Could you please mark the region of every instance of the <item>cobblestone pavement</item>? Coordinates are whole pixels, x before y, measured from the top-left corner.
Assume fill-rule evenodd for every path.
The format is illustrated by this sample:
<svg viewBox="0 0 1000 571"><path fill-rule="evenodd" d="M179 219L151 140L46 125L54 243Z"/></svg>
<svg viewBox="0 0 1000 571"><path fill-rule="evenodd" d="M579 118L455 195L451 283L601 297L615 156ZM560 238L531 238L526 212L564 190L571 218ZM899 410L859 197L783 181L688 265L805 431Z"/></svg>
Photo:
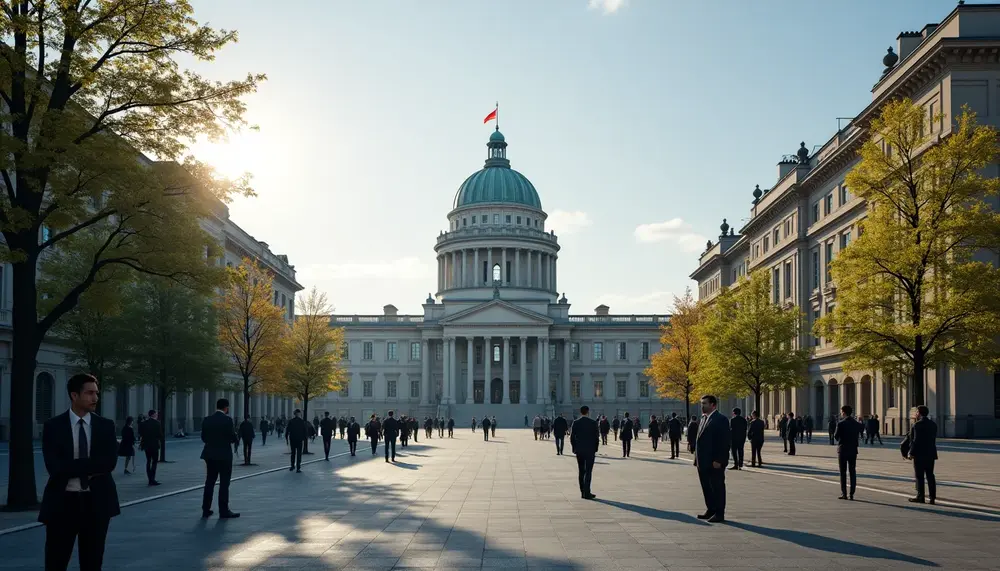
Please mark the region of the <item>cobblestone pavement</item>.
<svg viewBox="0 0 1000 571"><path fill-rule="evenodd" d="M278 471L233 482L232 507L244 515L239 520L199 519L199 493L184 493L128 507L111 523L105 569L457 569L653 570L658 569L951 569L996 569L1000 550L1000 509L959 509L946 506L914 506L890 488L859 491L857 502L837 501L838 490L821 476L807 475L777 466L780 447L772 470L728 472L729 504L727 525L709 525L693 517L705 509L690 457L672 461L664 448L653 454L646 439L638 440L631 459L621 459L618 446L603 447L595 467L594 502L579 499L574 457L555 455L552 441L535 441L527 431L502 429L490 443L464 429L452 440L433 439L399 451L398 463L390 466L361 446L359 457L342 456L306 465L302 474ZM0 569L40 569L45 530L37 528L0 536ZM947 479L958 479L964 464L988 463L998 474L1000 454L941 453L942 471L955 470ZM812 444L784 465L810 467L827 461L828 447ZM863 451L859 470L890 465L875 456L895 452L886 445L887 451ZM964 494L991 493L987 490L952 487L947 497L972 503Z"/></svg>

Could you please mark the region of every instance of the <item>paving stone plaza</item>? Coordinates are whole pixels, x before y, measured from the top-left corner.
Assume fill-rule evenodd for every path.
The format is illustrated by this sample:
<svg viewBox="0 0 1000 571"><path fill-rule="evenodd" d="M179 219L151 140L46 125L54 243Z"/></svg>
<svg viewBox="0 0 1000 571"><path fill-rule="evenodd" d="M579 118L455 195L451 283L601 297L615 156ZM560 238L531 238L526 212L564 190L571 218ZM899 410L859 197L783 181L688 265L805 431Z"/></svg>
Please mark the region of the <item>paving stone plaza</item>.
<svg viewBox="0 0 1000 571"><path fill-rule="evenodd" d="M689 454L672 461L666 448L653 453L644 434L633 446L633 458L623 459L614 440L600 450L594 477L595 502L579 498L574 456L555 456L553 441L536 441L526 430L500 430L490 442L464 428L452 440L433 438L399 451L396 464L388 465L362 441L356 458L349 457L345 441L335 440L329 464L318 454L309 457L301 475L287 471L284 442L274 438L255 455L256 467L235 467L231 504L243 516L237 520L200 519L200 489L203 467L197 459L199 442L169 443L168 456L177 462L162 466L158 477L165 485L148 489L141 475L116 475L123 503L131 502L111 524L105 560L105 569L247 570L252 569L380 570L399 569L561 569L566 570L743 569L997 569L1000 556L1000 442L941 441L938 468L939 506L914 506L905 500L912 491L909 464L900 459L895 442L887 440L884 447L863 447L858 463L859 487L856 502L839 501L834 447L819 433L792 458L781 454L781 442L772 434L764 448L765 470L728 471L729 506L726 525L708 525L693 517L705 509ZM0 535L0 569L42 569L44 529L36 528ZM31 522L35 514L0 514L0 527L8 529Z"/></svg>

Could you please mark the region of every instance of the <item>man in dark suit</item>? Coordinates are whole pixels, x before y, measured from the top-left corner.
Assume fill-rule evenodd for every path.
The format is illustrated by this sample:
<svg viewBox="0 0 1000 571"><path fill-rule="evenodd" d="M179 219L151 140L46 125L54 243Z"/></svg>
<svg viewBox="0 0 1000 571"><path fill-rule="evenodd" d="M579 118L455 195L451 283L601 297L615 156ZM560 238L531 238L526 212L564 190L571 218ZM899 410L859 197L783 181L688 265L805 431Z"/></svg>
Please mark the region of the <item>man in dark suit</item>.
<svg viewBox="0 0 1000 571"><path fill-rule="evenodd" d="M751 466L763 466L761 452L764 441L765 427L764 421L759 418L759 411L752 411L752 419L747 428L747 439L750 441L752 454L751 462Z"/></svg>
<svg viewBox="0 0 1000 571"><path fill-rule="evenodd" d="M789 422L787 414L782 414L782 415L777 424L778 424L779 437L780 437L783 443L783 450L786 454L788 451L788 446L787 431Z"/></svg>
<svg viewBox="0 0 1000 571"><path fill-rule="evenodd" d="M232 420L228 415L229 409L229 400L222 398L217 401L215 413L205 418L202 423L201 436L204 445L201 457L206 463L206 480L203 494L202 511L202 518L208 518L214 513L211 509L215 482L219 481L218 505L220 519L237 518L241 515L229 510L229 490L232 472L233 459L229 448L237 439Z"/></svg>
<svg viewBox="0 0 1000 571"><path fill-rule="evenodd" d="M320 431L323 443L325 458L328 462L331 445L331 443L336 427L336 422L330 418L328 411L324 413L324 417L320 422Z"/></svg>
<svg viewBox="0 0 1000 571"><path fill-rule="evenodd" d="M357 444L361 429L360 425L356 422L355 417L352 416L347 424L346 431L351 457L356 455Z"/></svg>
<svg viewBox="0 0 1000 571"><path fill-rule="evenodd" d="M796 439L799 434L799 426L794 412L789 412L786 428L787 455L796 455Z"/></svg>
<svg viewBox="0 0 1000 571"><path fill-rule="evenodd" d="M747 436L748 422L742 415L741 408L734 408L732 413L733 415L730 421L731 443L731 450L733 465L728 469L735 470L742 469L744 458L744 449Z"/></svg>
<svg viewBox="0 0 1000 571"><path fill-rule="evenodd" d="M268 432L271 428L269 424L268 420L266 416L261 418L259 424L259 428L262 438L262 446L266 444L266 439Z"/></svg>
<svg viewBox="0 0 1000 571"><path fill-rule="evenodd" d="M148 412L148 418L140 425L139 429L142 447L145 454L146 462L146 473L149 486L156 486L161 484L155 478L156 474L160 449L160 440L162 432L162 427L157 417L157 411L151 409Z"/></svg>
<svg viewBox="0 0 1000 571"><path fill-rule="evenodd" d="M670 441L671 459L679 458L679 444L682 434L682 423L677 417L677 413L671 413L671 417L667 422L667 435Z"/></svg>
<svg viewBox="0 0 1000 571"><path fill-rule="evenodd" d="M49 476L45 487L38 521L45 525L45 570L67 570L78 537L78 557L81 571L96 571L102 568L106 540L110 519L120 513L117 491L112 475L117 463L118 444L114 422L95 415L99 394L96 378L90 375L80 374L71 377L66 385L71 405L68 411L46 421L43 426L42 441L43 459Z"/></svg>
<svg viewBox="0 0 1000 571"><path fill-rule="evenodd" d="M245 420L239 425L239 436L242 442L243 447L244 465L249 467L251 464L252 446L255 436L253 424L249 415L245 415Z"/></svg>
<svg viewBox="0 0 1000 571"><path fill-rule="evenodd" d="M930 504L935 504L936 494L936 481L934 473L934 466L937 459L936 442L937 424L928 418L929 410L926 405L917 406L917 414L909 434L909 449L908 458L913 461L916 480L917 497L909 498L909 502L920 503L925 503L925 478L927 485Z"/></svg>
<svg viewBox="0 0 1000 571"><path fill-rule="evenodd" d="M602 415L598 423L600 435L601 437L602 445L607 445L607 437L611 430L611 425L606 416Z"/></svg>
<svg viewBox="0 0 1000 571"><path fill-rule="evenodd" d="M574 420L570 436L571 448L577 459L579 485L582 498L592 500L597 497L591 492L592 473L596 455L599 445L599 429L597 423L589 417L589 407L583 405L580 410L581 416ZM566 420L560 415L559 420Z"/></svg>
<svg viewBox="0 0 1000 571"><path fill-rule="evenodd" d="M482 420L482 424L481 425L483 429L484 437L484 441L489 441L491 423L489 417L484 416Z"/></svg>
<svg viewBox="0 0 1000 571"><path fill-rule="evenodd" d="M300 409L295 409L293 418L289 420L286 430L286 439L288 442L291 450L290 471L295 471L301 473L301 459L306 438L308 437L308 429L304 420Z"/></svg>
<svg viewBox="0 0 1000 571"><path fill-rule="evenodd" d="M835 445L835 439L834 437L836 429L838 423L836 419L831 415L828 422L828 427L829 441L830 445Z"/></svg>
<svg viewBox="0 0 1000 571"><path fill-rule="evenodd" d="M555 420L553 424L553 430L555 437L555 442L557 451L557 455L563 455L565 439L565 433L569 430L569 426L563 414L560 414Z"/></svg>
<svg viewBox="0 0 1000 571"><path fill-rule="evenodd" d="M631 443L634 433L634 425L632 420L630 417L628 412L624 412L624 419L621 426L620 438L622 443L623 457L628 458L630 455Z"/></svg>
<svg viewBox="0 0 1000 571"><path fill-rule="evenodd" d="M400 430L399 422L394 417L394 411L389 410L385 421L382 426L382 431L385 442L385 459L386 463L395 461L395 451L396 443Z"/></svg>
<svg viewBox="0 0 1000 571"><path fill-rule="evenodd" d="M850 405L841 406L841 419L837 424L834 434L834 438L838 443L837 449L840 474L840 480L842 493L839 499L844 500L848 499L853 500L856 488L856 464L860 433L862 424L852 417L853 410ZM850 476L850 494L848 497L847 482L847 475L848 471Z"/></svg>
<svg viewBox="0 0 1000 571"><path fill-rule="evenodd" d="M725 477L725 470L731 450L731 433L729 421L717 410L718 401L714 395L704 395L701 400L702 411L706 416L699 426L696 440L695 461L707 509L705 513L698 515L698 519L704 519L711 523L720 523L725 521L726 498Z"/></svg>

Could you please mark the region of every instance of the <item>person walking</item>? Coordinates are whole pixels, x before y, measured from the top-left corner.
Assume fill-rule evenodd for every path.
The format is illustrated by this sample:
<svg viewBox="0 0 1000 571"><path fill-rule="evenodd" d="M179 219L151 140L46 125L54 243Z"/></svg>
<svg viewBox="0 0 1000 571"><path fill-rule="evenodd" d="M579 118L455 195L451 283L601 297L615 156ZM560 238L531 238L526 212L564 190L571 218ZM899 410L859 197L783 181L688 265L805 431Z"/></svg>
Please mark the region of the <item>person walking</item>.
<svg viewBox="0 0 1000 571"><path fill-rule="evenodd" d="M730 421L731 445L731 452L733 464L729 469L732 470L738 470L742 469L744 461L744 451L748 428L748 424L746 420L742 415L742 410L738 407L733 409Z"/></svg>
<svg viewBox="0 0 1000 571"><path fill-rule="evenodd" d="M491 422L488 417L484 416L482 420L482 424L481 425L483 432L484 437L484 441L489 441L490 433Z"/></svg>
<svg viewBox="0 0 1000 571"><path fill-rule="evenodd" d="M445 419L442 417L438 419L438 423L437 426L438 430L439 438L444 438L445 423Z"/></svg>
<svg viewBox="0 0 1000 571"><path fill-rule="evenodd" d="M410 430L410 425L409 420L406 415L401 415L398 421L400 431L399 435L401 447L406 447L408 442Z"/></svg>
<svg viewBox="0 0 1000 571"><path fill-rule="evenodd" d="M616 414L611 424L614 436L614 440L617 441L618 439L618 434L621 426L621 422Z"/></svg>
<svg viewBox="0 0 1000 571"><path fill-rule="evenodd" d="M557 455L563 455L565 436L569 428L568 422L567 421L562 413L560 413L553 423L553 434L554 432Z"/></svg>
<svg viewBox="0 0 1000 571"><path fill-rule="evenodd" d="M880 435L880 423L877 415L873 415L868 421L867 430L870 445L874 445L876 439L878 440L880 445L883 445Z"/></svg>
<svg viewBox="0 0 1000 571"><path fill-rule="evenodd" d="M454 438L454 432L455 422L453 418L449 418L448 421L447 425L448 433L448 438Z"/></svg>
<svg viewBox="0 0 1000 571"><path fill-rule="evenodd" d="M832 414L828 421L829 444L834 446L835 442L835 434L838 422L836 418Z"/></svg>
<svg viewBox="0 0 1000 571"><path fill-rule="evenodd" d="M525 415L524 418L524 427L529 427L529 422L528 415Z"/></svg>
<svg viewBox="0 0 1000 571"><path fill-rule="evenodd" d="M372 414L365 430L366 431L366 435L370 441L371 445L371 451L373 456L377 454L377 446L381 433L382 427L375 414Z"/></svg>
<svg viewBox="0 0 1000 571"><path fill-rule="evenodd" d="M211 509L216 480L219 484L218 501L220 519L239 518L240 514L229 510L229 489L231 480L233 459L228 449L237 439L233 421L229 416L229 401L223 398L217 400L215 413L205 418L202 423L201 436L204 446L200 457L206 463L206 479L204 487L202 503L202 518L208 518L214 513Z"/></svg>
<svg viewBox="0 0 1000 571"><path fill-rule="evenodd" d="M651 445L654 452L657 451L658 442L661 436L660 426L655 415L651 415L648 431L648 434L651 441Z"/></svg>
<svg viewBox="0 0 1000 571"><path fill-rule="evenodd" d="M386 463L395 462L395 453L396 443L400 430L399 423L394 417L394 411L388 411L386 420L382 426L382 431L385 441L385 459Z"/></svg>
<svg viewBox="0 0 1000 571"><path fill-rule="evenodd" d="M243 466L251 466L251 460L252 446L255 436L254 429L250 415L245 415L244 421L240 424L239 431L239 435L242 442L244 461Z"/></svg>
<svg viewBox="0 0 1000 571"><path fill-rule="evenodd" d="M936 483L934 468L937 459L936 440L937 426L935 422L928 418L930 408L921 404L917 409L914 423L911 427L908 437L909 448L907 456L913 463L916 481L916 497L907 500L914 503L925 503L925 479L928 493L927 500L930 504L935 504L936 496Z"/></svg>
<svg viewBox="0 0 1000 571"><path fill-rule="evenodd" d="M301 461L306 439L309 435L309 431L300 409L295 409L293 413L293 418L289 420L285 430L286 440L290 446L291 454L289 471L295 471L301 474Z"/></svg>
<svg viewBox="0 0 1000 571"><path fill-rule="evenodd" d="M665 433L670 443L670 448L671 454L670 459L674 459L679 457L679 444L683 430L683 426L676 413L671 413L671 417L665 422L661 422L661 426L665 424Z"/></svg>
<svg viewBox="0 0 1000 571"><path fill-rule="evenodd" d="M478 424L477 420L475 416L473 416L472 419L472 432L475 433L477 428Z"/></svg>
<svg viewBox="0 0 1000 571"><path fill-rule="evenodd" d="M496 427L497 429L498 424L495 415L493 415L490 420L490 424L491 436L495 438Z"/></svg>
<svg viewBox="0 0 1000 571"><path fill-rule="evenodd" d="M798 435L799 425L794 412L789 412L786 427L786 451L789 456L794 456L796 453L796 439Z"/></svg>
<svg viewBox="0 0 1000 571"><path fill-rule="evenodd" d="M161 484L156 480L156 475L159 458L160 448L160 440L162 433L162 427L158 419L158 415L157 411L150 409L148 412L148 418L139 427L141 443L141 447L145 453L146 463L146 473L148 482L148 486L157 486Z"/></svg>
<svg viewBox="0 0 1000 571"><path fill-rule="evenodd" d="M329 457L332 439L336 428L336 422L331 418L329 411L324 411L324 417L320 422L320 432L323 444L325 460L329 462Z"/></svg>
<svg viewBox="0 0 1000 571"><path fill-rule="evenodd" d="M64 570L68 568L75 543L81 571L98 571L102 568L107 534L111 518L120 514L120 506L113 474L117 461L119 447L114 421L100 417L95 413L100 391L96 378L86 373L71 376L67 383L70 406L69 410L46 421L42 431L42 455L48 474L38 518L45 528L44 567L47 571Z"/></svg>
<svg viewBox="0 0 1000 571"><path fill-rule="evenodd" d="M541 416L536 414L533 420L532 426L535 440L538 440L541 434L542 426L542 421Z"/></svg>
<svg viewBox="0 0 1000 571"><path fill-rule="evenodd" d="M130 475L131 473L128 468L131 459L133 471L135 470L135 444L136 440L135 433L133 426L133 418L129 415L125 420L125 424L122 430L121 439L118 450L118 456L125 458L124 465L124 475Z"/></svg>
<svg viewBox="0 0 1000 571"><path fill-rule="evenodd" d="M812 434L814 427L814 421L811 415L806 415L804 424L805 432L805 436L806 442L811 444Z"/></svg>
<svg viewBox="0 0 1000 571"><path fill-rule="evenodd" d="M625 412L620 434L624 459L630 457L631 442L633 438L634 430L634 426L633 422L630 418L628 412Z"/></svg>
<svg viewBox="0 0 1000 571"><path fill-rule="evenodd" d="M270 424L266 416L263 416L259 423L259 429L261 434L262 440L262 446L266 445L266 440L268 433L271 429Z"/></svg>
<svg viewBox="0 0 1000 571"><path fill-rule="evenodd" d="M751 466L763 467L761 452L765 436L765 425L764 420L760 419L759 412L755 410L751 413L752 419L747 427L746 438L750 441L751 449ZM742 465L742 454L741 456L741 467ZM737 437L734 432L733 437Z"/></svg>
<svg viewBox="0 0 1000 571"><path fill-rule="evenodd" d="M583 405L580 409L581 416L574 420L571 435L570 433L571 448L577 459L578 469L578 479L582 499L592 500L597 498L591 491L592 475L596 455L599 445L599 437L597 423L589 417L589 407Z"/></svg>
<svg viewBox="0 0 1000 571"><path fill-rule="evenodd" d="M840 475L840 481L842 493L839 499L844 500L853 500L856 488L856 463L858 452L861 424L852 417L853 410L850 405L843 405L841 409L841 419L837 424L834 434L834 438L838 443L838 460ZM850 478L850 493L848 496L847 481L848 471Z"/></svg>
<svg viewBox="0 0 1000 571"><path fill-rule="evenodd" d="M706 505L706 513L696 516L711 523L721 523L725 521L726 500L725 471L731 451L731 425L717 409L717 398L713 395L705 395L701 400L702 411L706 415L698 430L696 439L695 462Z"/></svg>
<svg viewBox="0 0 1000 571"><path fill-rule="evenodd" d="M606 416L602 415L600 419L599 426L601 441L602 445L607 445L607 437L611 430L611 425Z"/></svg>
<svg viewBox="0 0 1000 571"><path fill-rule="evenodd" d="M788 432L788 427L789 423L787 414L783 414L778 422L778 426L779 436L781 438L783 445L783 450L786 454L788 451L788 440L787 436Z"/></svg>
<svg viewBox="0 0 1000 571"><path fill-rule="evenodd" d="M346 428L347 439L349 446L351 456L356 456L357 443L361 430L360 425L356 422L355 417L351 416Z"/></svg>

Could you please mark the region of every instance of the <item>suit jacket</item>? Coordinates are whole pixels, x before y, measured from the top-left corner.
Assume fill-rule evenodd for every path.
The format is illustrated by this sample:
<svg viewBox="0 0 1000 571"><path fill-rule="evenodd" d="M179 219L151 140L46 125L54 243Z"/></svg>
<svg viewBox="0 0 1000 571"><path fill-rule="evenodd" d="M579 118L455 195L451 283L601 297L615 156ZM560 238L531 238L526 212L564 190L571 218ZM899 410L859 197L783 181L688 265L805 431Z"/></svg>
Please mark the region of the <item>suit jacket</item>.
<svg viewBox="0 0 1000 571"><path fill-rule="evenodd" d="M741 443L746 441L747 437L748 423L746 418L742 416L735 416L730 419L731 439L732 441Z"/></svg>
<svg viewBox="0 0 1000 571"><path fill-rule="evenodd" d="M668 436L672 439L680 439L682 432L682 424L680 420L675 417L673 417L667 421L667 430Z"/></svg>
<svg viewBox="0 0 1000 571"><path fill-rule="evenodd" d="M790 419L786 426L785 436L789 439L793 439L797 436L799 432L798 419Z"/></svg>
<svg viewBox="0 0 1000 571"><path fill-rule="evenodd" d="M239 434L240 438L248 440L253 440L255 436L254 428L252 422L248 420L244 420L244 421L240 423L239 430Z"/></svg>
<svg viewBox="0 0 1000 571"><path fill-rule="evenodd" d="M721 413L715 411L705 419L699 427L699 431L696 438L695 464L699 469L706 470L712 468L712 462L718 462L724 469L728 463L731 446L731 431L729 422Z"/></svg>
<svg viewBox="0 0 1000 571"><path fill-rule="evenodd" d="M557 437L563 437L569 429L569 425L565 418L561 417L557 417L554 422L552 429L554 433Z"/></svg>
<svg viewBox="0 0 1000 571"><path fill-rule="evenodd" d="M336 427L336 423L333 419L328 417L324 417L320 422L320 432L322 436L327 437L332 435Z"/></svg>
<svg viewBox="0 0 1000 571"><path fill-rule="evenodd" d="M609 433L611 429L611 425L609 421L605 417L599 424L599 429L601 434L605 435Z"/></svg>
<svg viewBox="0 0 1000 571"><path fill-rule="evenodd" d="M302 442L307 438L308 432L305 420L297 416L289 420L286 430L287 430L287 439L292 442Z"/></svg>
<svg viewBox="0 0 1000 571"><path fill-rule="evenodd" d="M842 419L838 422L833 436L838 443L838 455L848 457L856 457L858 452L859 437L862 425L852 417Z"/></svg>
<svg viewBox="0 0 1000 571"><path fill-rule="evenodd" d="M91 413L90 451L87 459L74 459L74 443L69 411L47 420L43 425L42 444L43 458L49 477L44 490L38 521L46 524L77 515L64 513L65 488L71 478L87 478L90 492L80 492L92 494L95 516L100 519L108 519L120 514L118 494L112 474L116 467L118 455L118 443L114 421L106 419Z"/></svg>
<svg viewBox="0 0 1000 571"><path fill-rule="evenodd" d="M650 438L658 438L661 436L660 421L651 420L648 429L648 434Z"/></svg>
<svg viewBox="0 0 1000 571"><path fill-rule="evenodd" d="M203 421L201 429L201 438L204 443L201 459L205 460L226 461L231 462L233 453L232 446L239 439L234 429L234 422L228 415L221 411L216 411L215 413L207 417Z"/></svg>
<svg viewBox="0 0 1000 571"><path fill-rule="evenodd" d="M149 418L141 423L139 427L139 432L141 440L142 450L158 450L160 447L160 440L162 429L160 422L155 419Z"/></svg>
<svg viewBox="0 0 1000 571"><path fill-rule="evenodd" d="M936 448L936 434L937 428L936 423L928 418L924 417L916 421L911 427L909 435L910 445L909 455L916 460L929 460L938 458Z"/></svg>
<svg viewBox="0 0 1000 571"><path fill-rule="evenodd" d="M383 434L386 440L397 438L400 430L400 424L394 417L388 417L382 425Z"/></svg>
<svg viewBox="0 0 1000 571"><path fill-rule="evenodd" d="M764 442L765 424L763 420L758 418L749 422L746 435L752 443L757 443L759 444Z"/></svg>
<svg viewBox="0 0 1000 571"><path fill-rule="evenodd" d="M597 453L599 442L599 431L597 422L591 418L584 416L576 419L573 424L572 431L570 436L571 448L576 456L593 456ZM566 419L561 419L564 423Z"/></svg>
<svg viewBox="0 0 1000 571"><path fill-rule="evenodd" d="M259 428L262 433L268 432L270 428L270 426L267 420L262 419L259 424Z"/></svg>
<svg viewBox="0 0 1000 571"><path fill-rule="evenodd" d="M620 436L621 440L629 440L633 439L633 434L635 430L635 426L632 419L626 419L621 426L621 432Z"/></svg>
<svg viewBox="0 0 1000 571"><path fill-rule="evenodd" d="M361 429L359 423L355 422L347 424L347 439L350 441L357 441L359 437Z"/></svg>

